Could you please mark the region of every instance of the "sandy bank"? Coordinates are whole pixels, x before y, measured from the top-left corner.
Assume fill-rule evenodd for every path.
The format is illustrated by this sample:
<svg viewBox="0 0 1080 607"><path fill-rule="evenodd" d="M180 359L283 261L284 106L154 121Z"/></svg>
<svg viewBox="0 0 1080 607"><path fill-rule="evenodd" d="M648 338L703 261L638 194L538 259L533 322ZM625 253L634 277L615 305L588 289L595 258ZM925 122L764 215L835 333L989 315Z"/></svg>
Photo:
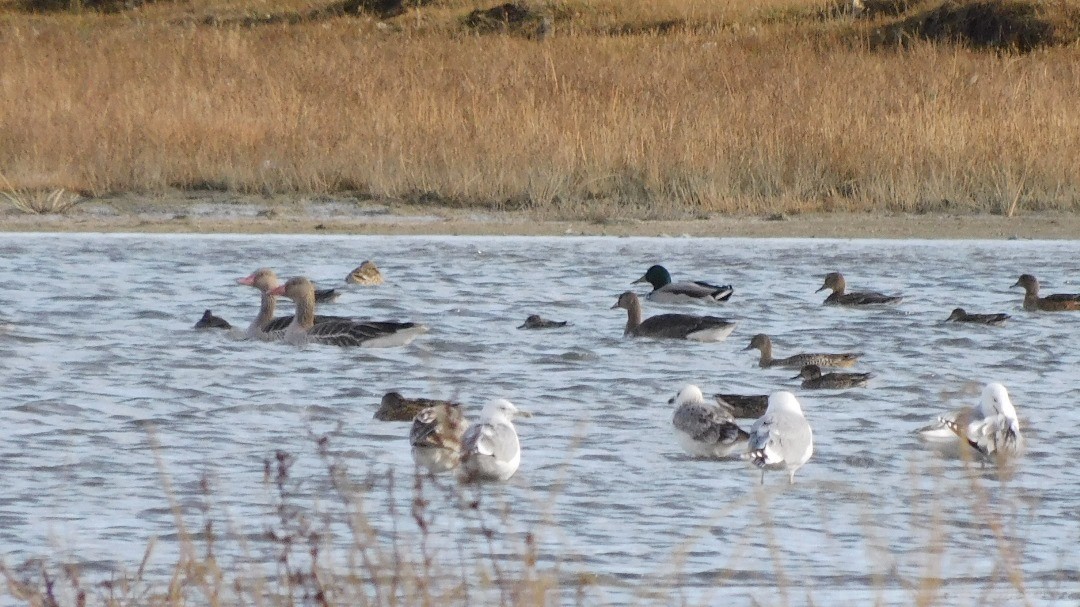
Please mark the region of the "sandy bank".
<svg viewBox="0 0 1080 607"><path fill-rule="evenodd" d="M740 217L720 216L682 220L572 220L544 218L540 213L421 207L367 201L248 196L218 193L184 193L161 197L119 196L84 202L66 215L27 215L8 207L0 209L0 232L80 232L362 234L691 236L736 237L764 237L982 239L1080 239L1080 216L1062 213L1022 215L1009 218L995 215L970 215L850 213L797 215L778 217Z"/></svg>

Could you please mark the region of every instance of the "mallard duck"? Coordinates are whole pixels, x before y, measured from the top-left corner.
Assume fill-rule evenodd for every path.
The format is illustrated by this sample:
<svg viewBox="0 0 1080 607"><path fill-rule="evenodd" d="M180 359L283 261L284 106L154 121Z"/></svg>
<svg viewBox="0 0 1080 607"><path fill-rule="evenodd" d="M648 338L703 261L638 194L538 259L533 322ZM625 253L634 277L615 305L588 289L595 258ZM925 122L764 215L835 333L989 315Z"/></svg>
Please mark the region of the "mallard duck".
<svg viewBox="0 0 1080 607"><path fill-rule="evenodd" d="M359 266L353 270L345 279L346 283L368 286L374 286L383 284L384 280L380 271L372 261L366 260Z"/></svg>
<svg viewBox="0 0 1080 607"><path fill-rule="evenodd" d="M1080 294L1054 294L1043 297L1039 297L1039 281L1032 275L1023 273L1012 287L1021 286L1026 290L1023 304L1024 310L1035 311L1071 311L1080 310Z"/></svg>
<svg viewBox="0 0 1080 607"><path fill-rule="evenodd" d="M852 367L856 362L859 355L852 353L825 354L819 353L794 355L786 358L776 359L772 358L772 346L770 337L765 334L757 334L751 339L750 343L744 350L760 349L759 367L764 368L778 367L785 368L800 368L812 364L821 367Z"/></svg>
<svg viewBox="0 0 1080 607"><path fill-rule="evenodd" d="M1023 438L1020 432L1018 416L1005 387L1001 383L994 382L986 385L983 390L978 404L974 407L966 407L941 416L935 423L919 430L920 435L928 441L953 440L958 438L984 455L991 456L997 455L1010 456L1020 453L1023 448Z"/></svg>
<svg viewBox="0 0 1080 607"><path fill-rule="evenodd" d="M407 398L395 391L385 393L381 400L379 409L374 414L374 419L381 421L412 421L423 409L443 405L458 405L449 401L421 398Z"/></svg>
<svg viewBox="0 0 1080 607"><path fill-rule="evenodd" d="M803 379L801 387L805 389L842 389L866 386L871 377L871 373L829 373L823 375L819 366L811 364L803 367L798 375L791 379Z"/></svg>
<svg viewBox="0 0 1080 607"><path fill-rule="evenodd" d="M672 421L678 442L686 452L695 457L723 458L729 456L736 450L745 448L748 436L721 407L714 403L706 403L700 389L694 385L686 385L674 398L675 408Z"/></svg>
<svg viewBox="0 0 1080 607"><path fill-rule="evenodd" d="M725 285L721 286L702 281L690 281L674 283L668 270L660 265L652 265L642 277L631 284L648 282L654 288L645 298L658 303L700 303L713 304L729 300L733 292L732 285Z"/></svg>
<svg viewBox="0 0 1080 607"><path fill-rule="evenodd" d="M444 472L456 468L460 463L463 436L469 425L462 413L461 407L457 403L442 402L423 409L415 415L410 432L411 453L415 463L428 469L433 472Z"/></svg>
<svg viewBox="0 0 1080 607"><path fill-rule="evenodd" d="M314 286L309 279L302 277L292 277L284 284L272 290L271 295L288 297L293 300L296 306L296 314L283 335L283 340L296 345L304 345L310 342L342 346L357 346L376 347L406 345L418 335L427 331L427 327L418 323L386 321L378 322L344 319L332 320L318 324L314 323Z"/></svg>
<svg viewBox="0 0 1080 607"><path fill-rule="evenodd" d="M207 308L199 321L194 326L195 329L208 329L212 328L223 329L231 329L231 325L225 320L212 314L211 310Z"/></svg>
<svg viewBox="0 0 1080 607"><path fill-rule="evenodd" d="M642 320L642 312L640 300L635 293L628 291L622 294L612 309L623 308L627 310L628 317L623 336L683 339L706 342L715 342L722 341L734 330L736 323L719 317L669 313L655 316Z"/></svg>
<svg viewBox="0 0 1080 607"><path fill-rule="evenodd" d="M1002 313L990 314L972 314L968 313L962 308L955 308L945 322L950 321L991 325L996 326L1004 325L1006 320L1011 317L1007 314Z"/></svg>
<svg viewBox="0 0 1080 607"><path fill-rule="evenodd" d="M861 292L845 293L846 283L842 274L838 272L833 272L825 275L824 284L816 292L831 288L832 292L824 301L825 305L840 305L851 306L889 304L897 303L903 300L902 296L889 296L876 292Z"/></svg>
<svg viewBox="0 0 1080 607"><path fill-rule="evenodd" d="M757 467L762 470L761 481L763 485L766 468L782 468L789 473L789 484L793 484L795 472L809 460L813 452L813 441L812 430L803 413L800 403L792 392L778 391L770 395L768 407L764 415L754 423L749 433L748 445L749 451L744 457Z"/></svg>
<svg viewBox="0 0 1080 607"><path fill-rule="evenodd" d="M568 321L555 321L542 318L540 315L533 314L528 316L524 323L517 328L520 329L539 329L563 327L567 325Z"/></svg>
<svg viewBox="0 0 1080 607"><path fill-rule="evenodd" d="M514 475L520 464L521 452L519 439L512 420L515 416L530 417L528 413L519 409L508 400L500 399L486 405L481 414L481 422L467 430L462 440L461 459L462 479L466 481L479 481L486 480L505 481Z"/></svg>

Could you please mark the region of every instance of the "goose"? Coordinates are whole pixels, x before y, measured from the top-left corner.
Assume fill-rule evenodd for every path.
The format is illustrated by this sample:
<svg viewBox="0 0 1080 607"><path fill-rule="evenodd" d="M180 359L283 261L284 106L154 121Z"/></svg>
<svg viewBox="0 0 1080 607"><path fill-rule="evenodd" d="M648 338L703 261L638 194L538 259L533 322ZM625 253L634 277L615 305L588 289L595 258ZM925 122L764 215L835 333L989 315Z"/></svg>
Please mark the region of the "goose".
<svg viewBox="0 0 1080 607"><path fill-rule="evenodd" d="M275 317L276 297L269 292L279 286L279 279L271 268L260 268L248 276L235 280L239 284L254 287L260 291L261 295L260 309L256 317L248 327L245 333L249 339L275 340L282 337L293 319L293 315ZM349 320L345 317L321 315L315 315L313 319L314 325L329 321Z"/></svg>
<svg viewBox="0 0 1080 607"><path fill-rule="evenodd" d="M865 386L871 377L871 373L829 373L823 375L819 366L811 364L803 367L798 375L791 379L803 379L801 387L805 389L842 389Z"/></svg>
<svg viewBox="0 0 1080 607"><path fill-rule="evenodd" d="M521 410L508 400L498 399L487 404L482 411L480 423L469 428L462 438L461 461L462 479L468 482L485 480L506 481L514 475L520 465L521 453L520 442L512 420L515 416L530 417L529 413Z"/></svg>
<svg viewBox="0 0 1080 607"><path fill-rule="evenodd" d="M902 296L889 296L876 292L861 292L845 293L846 283L842 274L838 272L833 272L826 275L823 286L815 292L831 288L832 292L824 301L825 305L838 305L853 306L887 304L899 303L903 298Z"/></svg>
<svg viewBox="0 0 1080 607"><path fill-rule="evenodd" d="M1039 283L1035 276L1023 273L1012 287L1021 286L1026 290L1022 308L1029 311L1071 311L1080 310L1080 294L1054 294L1043 297L1039 297Z"/></svg>
<svg viewBox="0 0 1080 607"><path fill-rule="evenodd" d="M686 385L674 398L675 408L672 421L679 444L690 456L706 458L726 458L738 449L745 449L748 436L718 404L706 402L700 389L694 385Z"/></svg>
<svg viewBox="0 0 1080 607"><path fill-rule="evenodd" d="M410 431L411 452L415 463L433 472L445 472L456 468L460 462L463 435L470 424L465 420L459 404L447 402L439 403L423 409L415 415Z"/></svg>
<svg viewBox="0 0 1080 607"><path fill-rule="evenodd" d="M852 367L856 362L859 355L852 353L841 353L825 354L821 353L803 354L797 354L786 358L776 359L772 357L772 345L770 337L765 334L757 334L751 339L750 343L744 350L760 349L759 367L764 368L778 367L785 368L800 368L812 364L821 367Z"/></svg>
<svg viewBox="0 0 1080 607"><path fill-rule="evenodd" d="M770 395L767 409L764 415L756 421L749 432L748 447L749 451L743 457L762 470L760 483L764 484L765 472L767 468L782 468L789 473L789 484L793 484L795 472L809 460L813 452L813 441L812 430L795 395L787 391L777 391Z"/></svg>
<svg viewBox="0 0 1080 607"><path fill-rule="evenodd" d="M733 293L733 289L731 285L718 286L704 281L689 281L674 283L668 270L660 265L652 265L642 277L631 284L637 284L647 282L653 287L653 291L646 295L646 299L659 303L698 303L713 304L728 301Z"/></svg>
<svg viewBox="0 0 1080 607"><path fill-rule="evenodd" d="M269 294L277 296L285 296L293 300L296 306L296 313L284 333L283 340L296 345L304 345L311 342L331 345L377 347L405 345L411 342L418 335L428 330L425 325L409 322L397 322L389 321L377 322L342 319L329 320L318 324L314 323L314 286L308 278L300 276L291 278L284 284L272 290Z"/></svg>
<svg viewBox="0 0 1080 607"><path fill-rule="evenodd" d="M657 315L643 320L640 300L635 293L628 291L622 294L612 309L623 308L627 310L628 318L624 331L624 336L683 339L705 342L715 342L722 341L734 330L736 323L719 317L669 313Z"/></svg>
<svg viewBox="0 0 1080 607"><path fill-rule="evenodd" d="M1002 313L986 314L974 314L968 313L962 308L959 307L954 309L946 320L946 322L952 321L957 322L980 324L984 324L994 326L999 326L1004 325L1006 320L1011 317L1007 314Z"/></svg>

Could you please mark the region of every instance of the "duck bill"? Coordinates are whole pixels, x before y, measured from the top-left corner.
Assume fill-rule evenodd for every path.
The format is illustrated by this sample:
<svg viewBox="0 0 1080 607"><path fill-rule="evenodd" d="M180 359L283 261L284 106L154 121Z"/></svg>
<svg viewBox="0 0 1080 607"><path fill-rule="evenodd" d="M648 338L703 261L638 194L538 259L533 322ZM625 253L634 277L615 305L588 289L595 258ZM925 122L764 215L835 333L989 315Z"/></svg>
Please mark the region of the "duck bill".
<svg viewBox="0 0 1080 607"><path fill-rule="evenodd" d="M823 286L816 290L815 293L817 293L825 290L829 287L827 285L823 285Z"/></svg>
<svg viewBox="0 0 1080 607"><path fill-rule="evenodd" d="M636 284L643 283L647 282L647 278L643 275L642 277L632 282L631 284Z"/></svg>
<svg viewBox="0 0 1080 607"><path fill-rule="evenodd" d="M803 378L802 373L790 378L792 380L796 380L801 379Z"/></svg>
<svg viewBox="0 0 1080 607"><path fill-rule="evenodd" d="M752 345L748 345L748 346L742 349L742 351L746 351L753 350L754 348L754 346Z"/></svg>
<svg viewBox="0 0 1080 607"><path fill-rule="evenodd" d="M1009 288L1021 287L1023 286L1021 282L1021 281L1018 280L1017 282L1010 286L1012 287Z"/></svg>
<svg viewBox="0 0 1080 607"><path fill-rule="evenodd" d="M616 304L612 305L609 309L616 309L621 307L617 301Z"/></svg>

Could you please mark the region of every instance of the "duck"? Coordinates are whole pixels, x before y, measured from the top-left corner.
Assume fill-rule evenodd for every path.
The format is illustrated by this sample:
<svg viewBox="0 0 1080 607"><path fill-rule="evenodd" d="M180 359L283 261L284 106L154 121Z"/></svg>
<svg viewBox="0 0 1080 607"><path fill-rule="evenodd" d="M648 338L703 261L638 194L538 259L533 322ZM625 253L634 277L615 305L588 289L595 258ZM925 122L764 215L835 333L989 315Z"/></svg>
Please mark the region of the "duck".
<svg viewBox="0 0 1080 607"><path fill-rule="evenodd" d="M516 417L530 417L529 413L518 408L507 399L497 399L487 404L482 411L480 423L469 428L462 437L461 460L462 480L467 482L484 481L506 481L515 474L520 464L521 450L519 438L512 420Z"/></svg>
<svg viewBox="0 0 1080 607"><path fill-rule="evenodd" d="M215 316L210 309L206 309L200 320L196 322L193 328L198 329L209 329L213 328L222 329L230 329L233 327L225 319Z"/></svg>
<svg viewBox="0 0 1080 607"><path fill-rule="evenodd" d="M1029 311L1071 311L1080 310L1080 294L1054 294L1039 298L1039 283L1035 276L1023 273L1013 287L1019 286L1025 288L1025 295L1022 308Z"/></svg>
<svg viewBox="0 0 1080 607"><path fill-rule="evenodd" d="M369 260L365 260L362 264L350 272L345 279L345 283L367 286L376 286L384 283L384 279L381 273L375 264Z"/></svg>
<svg viewBox="0 0 1080 607"><path fill-rule="evenodd" d="M749 435L736 424L731 416L715 403L707 403L699 387L689 384L682 388L674 399L675 408L672 420L677 440L682 448L693 457L710 458L726 458L737 450L745 450Z"/></svg>
<svg viewBox="0 0 1080 607"><path fill-rule="evenodd" d="M375 413L373 418L380 421L411 421L424 409L441 405L459 405L449 401L424 398L407 398L395 391L385 393L381 400L379 409Z"/></svg>
<svg viewBox="0 0 1080 607"><path fill-rule="evenodd" d="M461 459L463 437L469 425L457 403L442 401L432 401L438 403L418 411L413 419L409 439L413 459L416 465L423 467L435 473L446 472L457 468Z"/></svg>
<svg viewBox="0 0 1080 607"><path fill-rule="evenodd" d="M801 387L805 389L842 389L866 386L872 375L868 373L829 373L823 375L818 365L810 364L802 367L800 373L791 379L803 379Z"/></svg>
<svg viewBox="0 0 1080 607"><path fill-rule="evenodd" d="M729 285L716 285L702 281L689 281L674 283L669 272L663 265L652 265L642 277L631 284L636 284L648 282L653 287L653 291L646 295L646 299L659 303L694 303L715 304L729 300L733 293L733 287Z"/></svg>
<svg viewBox="0 0 1080 607"><path fill-rule="evenodd" d="M260 291L261 295L260 309L256 317L244 332L249 339L274 340L282 338L286 330L293 320L293 315L275 317L276 303L276 297L269 292L279 286L279 281L275 272L269 268L259 268L250 275L236 280L238 284L254 287ZM350 320L346 317L338 316L316 315L312 318L315 325L330 321Z"/></svg>
<svg viewBox="0 0 1080 607"><path fill-rule="evenodd" d="M533 314L528 316L523 324L517 327L520 329L539 329L563 327L567 325L568 321L557 321L545 319L536 314Z"/></svg>
<svg viewBox="0 0 1080 607"><path fill-rule="evenodd" d="M974 314L968 313L962 308L957 307L953 310L950 315L945 321L949 321L989 325L994 326L1001 326L1011 317L1007 314L1002 313L984 314Z"/></svg>
<svg viewBox="0 0 1080 607"><path fill-rule="evenodd" d="M1017 455L1023 450L1024 442L1021 434L1018 416L1004 385L998 382L991 382L984 386L978 404L973 407L965 407L938 417L935 423L919 430L919 434L927 441L959 440L973 448L984 456L999 457L1008 457Z"/></svg>
<svg viewBox="0 0 1080 607"><path fill-rule="evenodd" d="M627 310L628 318L624 331L624 336L682 339L705 342L719 342L726 338L734 330L736 323L720 317L670 313L653 316L643 321L641 304L637 295L631 291L625 291L610 309L623 308Z"/></svg>
<svg viewBox="0 0 1080 607"><path fill-rule="evenodd" d="M821 353L805 354L797 354L786 358L776 359L772 357L772 346L770 337L764 333L753 336L749 344L744 350L760 349L759 367L764 368L778 367L785 368L800 368L812 364L821 367L839 367L844 368L853 366L860 355L852 353L841 353L825 354Z"/></svg>
<svg viewBox="0 0 1080 607"><path fill-rule="evenodd" d="M903 296L890 296L875 292L861 292L845 293L846 283L842 274L838 272L831 272L825 276L824 283L816 292L831 288L832 292L824 301L825 305L839 305L852 306L871 305L892 304L902 302Z"/></svg>
<svg viewBox="0 0 1080 607"><path fill-rule="evenodd" d="M271 295L289 297L296 304L296 313L283 336L284 341L296 345L315 343L343 346L381 347L406 345L428 330L423 324L408 322L383 321L379 322L348 319L335 319L318 324L314 323L314 285L307 277L299 276L290 279L270 292Z"/></svg>
<svg viewBox="0 0 1080 607"><path fill-rule="evenodd" d="M811 426L805 417L800 403L793 393L786 391L776 391L769 396L768 406L764 415L755 422L749 432L748 451L743 457L761 470L761 483L764 484L765 471L770 468L781 468L788 472L790 484L794 484L795 473L810 459L813 453L813 435Z"/></svg>

